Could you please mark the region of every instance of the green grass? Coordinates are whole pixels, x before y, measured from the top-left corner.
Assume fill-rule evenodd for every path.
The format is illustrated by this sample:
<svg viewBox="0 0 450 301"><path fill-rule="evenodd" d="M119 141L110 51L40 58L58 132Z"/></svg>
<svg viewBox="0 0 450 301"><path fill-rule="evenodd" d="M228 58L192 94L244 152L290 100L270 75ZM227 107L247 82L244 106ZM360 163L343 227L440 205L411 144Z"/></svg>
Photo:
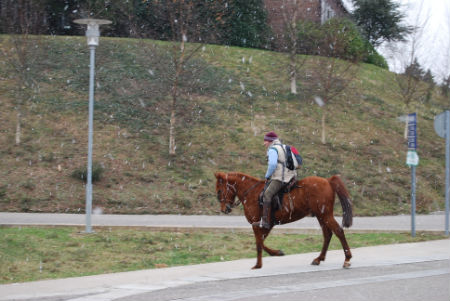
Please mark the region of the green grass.
<svg viewBox="0 0 450 301"><path fill-rule="evenodd" d="M222 233L201 231L183 232L156 232L132 229L95 229L95 233L87 235L81 232L79 228L62 227L50 228L22 227L1 227L0 232L0 283L24 282L45 279L70 277L165 267L252 258L256 256L253 233L237 233L226 230ZM270 247L282 249L287 255L310 252L320 252L322 244L322 235L284 234L271 234L265 243ZM388 233L371 233L369 234L347 234L347 240L352 248L439 239L444 236L420 233L413 239L410 234ZM329 249L341 249L339 241L333 237Z"/></svg>
<svg viewBox="0 0 450 301"><path fill-rule="evenodd" d="M94 185L93 203L107 213L134 214L214 214L218 211L214 189L214 171L239 171L262 178L266 168L265 151L260 140L266 131L275 130L285 142L297 146L305 161L299 176L319 175L325 177L341 174L353 199L355 215L378 215L405 214L410 211L410 171L406 164L406 142L403 136L404 124L398 122L397 117L414 111L418 112L418 139L420 163L417 169L417 211L422 214L444 209L444 141L434 133L433 117L448 107L448 100L436 89L430 102L415 102L408 108L401 102L392 72L362 63L356 79L341 96L328 103L323 111L313 102L312 81L308 76L316 66L313 59L308 58L298 82L299 95L290 95L286 54L252 49L206 45L195 57L188 73L182 81L176 131L177 156L168 156L168 142L170 107L170 42L114 38L103 38L96 57L96 88L93 159L104 168L102 179ZM29 54L37 58L29 69L40 88L23 108L22 143L15 146L16 106L20 93L15 80L16 75L6 62L6 58L0 56L0 111L0 155L2 159L0 174L0 211L58 212L79 212L84 210L85 187L83 181L70 177L74 172L85 168L87 152L88 51L83 37L56 37L40 37L39 51ZM320 144L322 112L326 114L327 144ZM7 36L0 36L0 48L10 47ZM196 84L190 88L193 79Z"/></svg>

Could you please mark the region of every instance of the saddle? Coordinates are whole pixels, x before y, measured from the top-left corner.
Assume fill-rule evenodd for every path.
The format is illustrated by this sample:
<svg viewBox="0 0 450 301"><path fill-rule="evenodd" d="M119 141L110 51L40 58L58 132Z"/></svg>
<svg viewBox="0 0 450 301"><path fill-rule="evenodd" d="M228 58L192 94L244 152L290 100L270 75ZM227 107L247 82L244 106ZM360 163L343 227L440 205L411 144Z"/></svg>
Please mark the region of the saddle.
<svg viewBox="0 0 450 301"><path fill-rule="evenodd" d="M283 183L283 185L276 195L274 195L271 201L271 211L273 216L274 212L280 209L282 205L284 196L285 193L289 193L292 189L299 187L301 187L296 185L297 181L296 177L293 177L289 182L285 183ZM259 196L258 201L260 208L264 207L263 206L263 197L266 187L264 187Z"/></svg>

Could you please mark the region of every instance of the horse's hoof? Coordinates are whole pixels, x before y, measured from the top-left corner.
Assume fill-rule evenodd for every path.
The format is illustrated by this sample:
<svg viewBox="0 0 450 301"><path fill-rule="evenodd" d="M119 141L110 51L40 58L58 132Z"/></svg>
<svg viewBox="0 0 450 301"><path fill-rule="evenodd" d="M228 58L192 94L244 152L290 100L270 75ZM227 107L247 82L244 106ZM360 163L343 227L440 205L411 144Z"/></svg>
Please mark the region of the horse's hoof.
<svg viewBox="0 0 450 301"><path fill-rule="evenodd" d="M314 259L311 264L312 265L316 265L316 266L320 265L320 260Z"/></svg>
<svg viewBox="0 0 450 301"><path fill-rule="evenodd" d="M252 267L253 271L255 269L259 269L263 266L259 265L254 265L256 266Z"/></svg>
<svg viewBox="0 0 450 301"><path fill-rule="evenodd" d="M285 254L281 249L280 251L279 249L277 257L278 256L284 256Z"/></svg>
<svg viewBox="0 0 450 301"><path fill-rule="evenodd" d="M349 269L351 267L351 263L349 262L344 262L343 267L345 269Z"/></svg>

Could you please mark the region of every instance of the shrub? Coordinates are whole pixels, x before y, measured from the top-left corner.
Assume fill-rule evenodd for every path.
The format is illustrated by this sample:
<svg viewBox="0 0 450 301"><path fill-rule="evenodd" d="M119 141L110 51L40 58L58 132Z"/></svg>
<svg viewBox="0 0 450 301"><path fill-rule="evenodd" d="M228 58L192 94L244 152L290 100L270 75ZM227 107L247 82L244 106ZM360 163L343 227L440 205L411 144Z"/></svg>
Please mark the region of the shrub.
<svg viewBox="0 0 450 301"><path fill-rule="evenodd" d="M6 190L7 186L5 184L4 186L0 186L0 200L4 199L5 197L6 199L7 192L7 188Z"/></svg>
<svg viewBox="0 0 450 301"><path fill-rule="evenodd" d="M297 26L300 44L298 51L302 54L317 55L332 57L353 61L362 61L387 69L388 67L387 62L361 34L356 26L351 20L344 18L332 18L322 25L309 21L300 21Z"/></svg>
<svg viewBox="0 0 450 301"><path fill-rule="evenodd" d="M366 40L365 42L366 46L365 45L367 54L364 60L365 63L372 64L376 66L380 67L384 69L388 69L388 65L387 62L383 56L379 54L373 46Z"/></svg>
<svg viewBox="0 0 450 301"><path fill-rule="evenodd" d="M321 47L323 50L329 47L334 49L331 51L326 51L326 53L331 53L334 57L347 60L358 61L364 58L367 51L364 40L360 34L355 24L348 19L342 18L333 18L324 23L321 28L324 32L325 39L322 40Z"/></svg>
<svg viewBox="0 0 450 301"><path fill-rule="evenodd" d="M36 186L31 179L29 179L20 185L22 186L20 187L26 188L24 189L30 190L30 191L35 189Z"/></svg>
<svg viewBox="0 0 450 301"><path fill-rule="evenodd" d="M104 169L102 165L98 163L94 162L92 168L92 183L100 181L102 176L104 172ZM81 180L84 182L87 182L87 167L81 167L83 168L79 168L72 172L71 176L76 179Z"/></svg>

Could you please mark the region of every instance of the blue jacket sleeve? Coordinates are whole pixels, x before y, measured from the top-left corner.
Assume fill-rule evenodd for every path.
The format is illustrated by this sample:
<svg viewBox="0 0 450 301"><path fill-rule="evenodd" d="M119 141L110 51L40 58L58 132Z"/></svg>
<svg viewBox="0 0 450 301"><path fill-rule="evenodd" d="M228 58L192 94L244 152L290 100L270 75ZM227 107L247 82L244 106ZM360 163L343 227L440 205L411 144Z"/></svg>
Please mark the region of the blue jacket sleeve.
<svg viewBox="0 0 450 301"><path fill-rule="evenodd" d="M268 166L265 178L268 179L271 177L275 170L277 166L278 160L278 152L273 148L269 148L268 153L267 151L268 159Z"/></svg>

